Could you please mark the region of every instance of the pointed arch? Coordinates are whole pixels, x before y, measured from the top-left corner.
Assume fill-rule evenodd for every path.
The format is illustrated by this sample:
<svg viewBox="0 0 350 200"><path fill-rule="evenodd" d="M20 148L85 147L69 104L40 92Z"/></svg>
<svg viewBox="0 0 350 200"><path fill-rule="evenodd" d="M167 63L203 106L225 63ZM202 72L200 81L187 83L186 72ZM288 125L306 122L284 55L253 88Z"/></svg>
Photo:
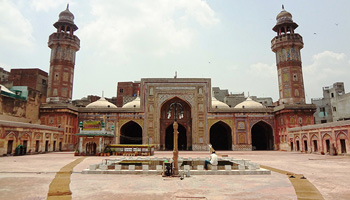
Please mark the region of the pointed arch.
<svg viewBox="0 0 350 200"><path fill-rule="evenodd" d="M342 136L343 136L347 137L347 132L343 131L337 131L336 133L336 137L337 139Z"/></svg>
<svg viewBox="0 0 350 200"><path fill-rule="evenodd" d="M229 125L221 120L217 122L210 127L210 142L215 150L232 150L232 131Z"/></svg>
<svg viewBox="0 0 350 200"><path fill-rule="evenodd" d="M7 142L7 154L11 154L14 153L14 149L16 148L17 138L15 133L13 132L9 132L11 133L7 134L5 138L6 138Z"/></svg>
<svg viewBox="0 0 350 200"><path fill-rule="evenodd" d="M250 122L250 128L251 128L256 124L261 122L265 123L270 126L273 127L274 127L274 124L264 119L260 119L256 121L255 120L252 122Z"/></svg>
<svg viewBox="0 0 350 200"><path fill-rule="evenodd" d="M349 142L346 132L340 131L341 132L337 133L336 140L336 146L338 153L347 153L347 150L349 146Z"/></svg>
<svg viewBox="0 0 350 200"><path fill-rule="evenodd" d="M32 140L30 134L26 133L24 133L19 137L20 141L21 139L27 137L27 138L30 142Z"/></svg>
<svg viewBox="0 0 350 200"><path fill-rule="evenodd" d="M13 139L17 140L17 137L15 133L13 132L11 132L7 134L6 137L7 138L15 138Z"/></svg>
<svg viewBox="0 0 350 200"><path fill-rule="evenodd" d="M331 146L332 142L332 138L330 134L329 133L325 133L322 138L322 147L324 152L328 152L330 153Z"/></svg>
<svg viewBox="0 0 350 200"><path fill-rule="evenodd" d="M130 120L121 126L120 131L120 144L142 144L142 137L143 131L142 133L142 128L139 124L132 120Z"/></svg>
<svg viewBox="0 0 350 200"><path fill-rule="evenodd" d="M310 140L310 147L312 147L312 151L314 152L318 152L319 148L319 145L317 133L315 133L311 135Z"/></svg>
<svg viewBox="0 0 350 200"><path fill-rule="evenodd" d="M253 150L273 150L274 148L274 144L273 129L271 125L265 121L264 120L260 120L252 126L251 131L251 138Z"/></svg>
<svg viewBox="0 0 350 200"><path fill-rule="evenodd" d="M179 146L181 141L186 143L180 145L178 149L191 150L192 148L192 113L191 108L192 110L191 104L187 101L177 96L173 96L175 97L170 98L162 103L160 107L160 132L159 130L160 138L160 148L164 150L170 150L170 136L173 132L173 128L172 126L175 119L175 107L170 108L172 104L174 107L176 103L181 104L182 109L182 113L181 117L177 117L177 121L179 125ZM186 137L181 140L180 142L180 137ZM180 131L180 125L183 126Z"/></svg>
<svg viewBox="0 0 350 200"><path fill-rule="evenodd" d="M302 147L303 145L303 149L306 153L307 152L309 151L308 138L306 134L302 135L302 145L303 143Z"/></svg>

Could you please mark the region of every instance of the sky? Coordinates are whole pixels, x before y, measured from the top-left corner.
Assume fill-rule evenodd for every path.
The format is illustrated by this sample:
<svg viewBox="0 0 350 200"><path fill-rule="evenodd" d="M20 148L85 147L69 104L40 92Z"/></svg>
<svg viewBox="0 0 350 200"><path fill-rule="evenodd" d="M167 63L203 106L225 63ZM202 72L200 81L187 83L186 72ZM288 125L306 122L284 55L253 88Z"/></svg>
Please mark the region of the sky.
<svg viewBox="0 0 350 200"><path fill-rule="evenodd" d="M303 37L304 47L301 51L304 83L307 103L312 98L322 98L322 87L329 86L336 82L344 82L345 90L350 87L350 36L350 0L270 0L266 1L256 0L239 1L235 0L77 0L0 0L0 66L8 71L13 68L39 68L47 72L49 71L50 49L47 45L49 35L57 30L52 26L58 19L59 13L64 10L69 2L69 9L75 16L74 22L79 28L74 34L80 38L80 50L76 53L73 99L79 99L88 95L103 95L109 98L116 96L117 83L125 81L139 81L143 78L173 78L176 71L178 78L211 78L212 87L219 87L233 93L244 92L253 96L264 97L272 97L274 102L278 100L278 85L275 55L271 50L271 40L277 35L272 29L276 22L276 17L282 9L282 4L293 16L293 20L300 26L294 31Z"/></svg>

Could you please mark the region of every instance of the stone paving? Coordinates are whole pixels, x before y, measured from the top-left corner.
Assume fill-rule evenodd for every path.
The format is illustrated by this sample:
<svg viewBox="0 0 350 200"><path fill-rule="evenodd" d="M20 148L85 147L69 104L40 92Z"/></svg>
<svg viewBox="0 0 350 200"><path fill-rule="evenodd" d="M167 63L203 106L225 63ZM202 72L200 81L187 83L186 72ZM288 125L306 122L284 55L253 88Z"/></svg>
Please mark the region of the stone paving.
<svg viewBox="0 0 350 200"><path fill-rule="evenodd" d="M215 175L204 175L187 177L183 180L155 175L82 174L82 171L92 165L100 162L107 157L87 157L79 164L75 166L71 178L70 187L72 199L298 199L293 186L286 175L274 172L269 175L243 175L237 176ZM237 159L247 159L260 164L287 171L302 174L318 189L325 199L349 199L350 195L350 175L349 171L350 157L346 156L330 156L292 152L266 151L256 151L244 152L228 151L224 152L218 151L218 154L224 154ZM50 184L59 170L80 157L73 157L73 152L61 152L44 154L13 157L0 157L0 199L46 199L48 194ZM190 152L180 151L179 155L183 157L208 157L208 152ZM154 156L163 157L171 157L172 151L157 151ZM117 156L110 156L109 158L117 158Z"/></svg>

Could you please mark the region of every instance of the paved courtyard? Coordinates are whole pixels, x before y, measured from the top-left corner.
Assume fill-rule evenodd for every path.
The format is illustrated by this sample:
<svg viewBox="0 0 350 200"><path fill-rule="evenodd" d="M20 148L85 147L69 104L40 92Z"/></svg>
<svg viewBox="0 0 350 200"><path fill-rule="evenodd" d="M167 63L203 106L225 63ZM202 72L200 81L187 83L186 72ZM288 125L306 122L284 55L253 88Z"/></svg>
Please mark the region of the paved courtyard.
<svg viewBox="0 0 350 200"><path fill-rule="evenodd" d="M117 156L108 157L87 157L80 163L73 168L73 172L70 178L71 199L208 199L298 199L294 188L287 175L272 171L270 175L232 175L228 176L222 175L202 175L192 176L184 179L163 177L156 175L148 175L80 174L82 170L88 168L90 164L96 164L107 158L113 159ZM292 152L268 151L241 152L231 151L218 151L218 154L225 154L238 159L248 159L259 164L303 175L316 187L325 199L350 199L350 175L349 171L350 157L346 156L330 156ZM0 199L46 199L49 190L49 186L55 177L57 172L63 167L79 158L73 156L73 152L52 153L12 157L0 157ZM209 152L180 151L179 155L183 157L209 157ZM161 157L172 157L172 151L157 151L154 156Z"/></svg>

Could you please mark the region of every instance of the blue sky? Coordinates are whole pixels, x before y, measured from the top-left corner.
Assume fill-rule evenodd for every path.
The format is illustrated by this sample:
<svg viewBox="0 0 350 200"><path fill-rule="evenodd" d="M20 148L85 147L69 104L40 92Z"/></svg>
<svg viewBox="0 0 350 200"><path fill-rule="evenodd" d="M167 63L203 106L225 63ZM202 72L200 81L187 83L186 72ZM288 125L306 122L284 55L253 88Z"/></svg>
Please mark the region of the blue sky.
<svg viewBox="0 0 350 200"><path fill-rule="evenodd" d="M242 1L212 0L136 0L132 1L122 0L73 0L69 1L57 0L0 0L0 66L8 70L12 68L39 68L48 72L49 66L50 50L47 46L48 36L57 30L52 26L58 19L58 14L66 8L66 4L70 3L70 10L75 16L75 22L79 29L74 33L81 39L81 50L77 52L75 69L73 99L77 99L89 95L101 95L103 90L106 97L116 96L116 83L122 81L138 81L142 78L172 78L176 70L179 78L211 78L212 85L235 93L242 92L261 97L272 97L274 101L278 101L278 92L277 71L275 63L275 56L270 47L270 41L277 34L271 30L276 22L276 16L281 10L281 4L293 15L293 19L299 26L295 31L303 36L304 47L301 51L305 89L307 101L322 96L322 87L331 85L335 82L345 82L345 88L350 88L350 50L349 46L350 18L350 1L344 0L329 1L323 0L273 0L269 1L253 0Z"/></svg>

